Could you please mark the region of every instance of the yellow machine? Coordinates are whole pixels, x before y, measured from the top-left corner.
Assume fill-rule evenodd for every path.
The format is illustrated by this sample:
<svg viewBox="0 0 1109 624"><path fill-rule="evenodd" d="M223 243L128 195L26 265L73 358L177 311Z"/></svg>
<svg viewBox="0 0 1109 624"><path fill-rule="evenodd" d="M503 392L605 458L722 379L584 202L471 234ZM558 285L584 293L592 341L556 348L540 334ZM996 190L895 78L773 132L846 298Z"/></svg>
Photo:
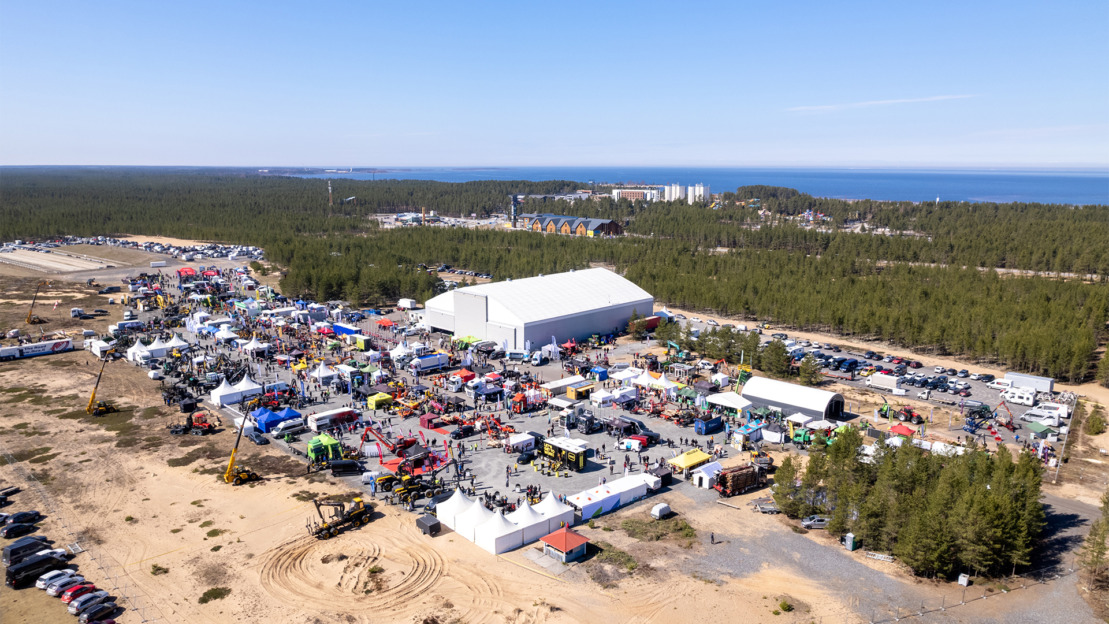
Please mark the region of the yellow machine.
<svg viewBox="0 0 1109 624"><path fill-rule="evenodd" d="M32 313L39 293L44 286L50 286L50 281L40 281L37 286L26 319L26 324L40 324L46 322Z"/></svg>
<svg viewBox="0 0 1109 624"><path fill-rule="evenodd" d="M228 465L224 475L225 482L234 485L240 485L247 482L260 480L260 476L251 469L235 465L235 459L245 424L239 430L234 447L231 453Z"/></svg>
<svg viewBox="0 0 1109 624"><path fill-rule="evenodd" d="M89 402L86 409L86 413L91 415L98 416L119 411L112 403L103 401L97 402L96 395L109 355L115 351L113 348L103 354L103 359L102 366L91 394Z"/></svg>

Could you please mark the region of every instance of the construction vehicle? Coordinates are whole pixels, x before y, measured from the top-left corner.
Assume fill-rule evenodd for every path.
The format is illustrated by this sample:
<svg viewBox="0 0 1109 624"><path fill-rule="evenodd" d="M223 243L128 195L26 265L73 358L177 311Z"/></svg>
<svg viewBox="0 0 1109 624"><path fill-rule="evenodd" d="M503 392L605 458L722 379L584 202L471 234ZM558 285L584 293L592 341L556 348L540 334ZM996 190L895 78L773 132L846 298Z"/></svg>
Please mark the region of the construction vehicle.
<svg viewBox="0 0 1109 624"><path fill-rule="evenodd" d="M912 424L919 425L924 423L925 419L910 406L906 405L902 405L898 410L894 411L892 406L886 401L884 396L882 396L883 404L878 410L879 416L889 419L896 418L901 422L911 422Z"/></svg>
<svg viewBox="0 0 1109 624"><path fill-rule="evenodd" d="M239 428L235 444L232 450L227 468L224 475L224 482L237 486L247 482L260 480L260 476L252 470L235 464L236 455L245 427L245 422L244 426Z"/></svg>
<svg viewBox="0 0 1109 624"><path fill-rule="evenodd" d="M991 419L994 418L994 411L984 404L979 404L971 407L964 416L964 421L963 430L972 435L977 434L978 430L988 426ZM1010 421L1012 419L1010 413Z"/></svg>
<svg viewBox="0 0 1109 624"><path fill-rule="evenodd" d="M40 324L45 323L45 321L33 313L33 310L39 293L42 287L51 285L49 281L40 281L37 285L26 319L26 324Z"/></svg>
<svg viewBox="0 0 1109 624"><path fill-rule="evenodd" d="M101 401L96 401L96 394L103 375L106 364L109 360L109 355L116 350L110 349L103 353L102 366L99 372L86 409L87 414L95 416L101 416L109 413L118 412L118 408L109 402Z"/></svg>
<svg viewBox="0 0 1109 624"><path fill-rule="evenodd" d="M347 527L355 527L367 524L371 521L373 508L365 503L361 498L355 498L348 509L342 502L334 501L321 501L313 499L321 523L317 524L313 519L309 519L307 527L310 534L319 539L327 539L337 536L341 530ZM330 518L325 518L322 512L323 507L336 507Z"/></svg>
<svg viewBox="0 0 1109 624"><path fill-rule="evenodd" d="M744 493L753 488L765 485L765 474L758 466L750 465L728 468L721 471L716 475L716 484L712 487L719 492L721 497L729 497Z"/></svg>
<svg viewBox="0 0 1109 624"><path fill-rule="evenodd" d="M767 452L759 450L750 450L751 463L767 473L773 470L774 460Z"/></svg>
<svg viewBox="0 0 1109 624"><path fill-rule="evenodd" d="M362 450L368 439L368 434L375 438L389 451L400 458L403 454L403 450L415 445L419 442L415 436L404 437L400 437L395 441L390 441L386 438L372 426L367 426L364 431L361 437L361 442L358 448L358 453L361 457Z"/></svg>
<svg viewBox="0 0 1109 624"><path fill-rule="evenodd" d="M806 448L815 442L815 435L813 431L805 428L796 428L792 435L792 443L798 448Z"/></svg>

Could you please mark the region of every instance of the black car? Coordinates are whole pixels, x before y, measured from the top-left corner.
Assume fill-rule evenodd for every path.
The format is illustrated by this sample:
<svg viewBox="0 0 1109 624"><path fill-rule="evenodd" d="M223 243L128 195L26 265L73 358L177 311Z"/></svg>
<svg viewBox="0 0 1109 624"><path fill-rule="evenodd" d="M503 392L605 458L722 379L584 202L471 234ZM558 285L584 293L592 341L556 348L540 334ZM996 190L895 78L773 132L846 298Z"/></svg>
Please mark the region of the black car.
<svg viewBox="0 0 1109 624"><path fill-rule="evenodd" d="M774 339L780 340L784 340L788 339L788 334L782 333L776 333L771 336Z"/></svg>
<svg viewBox="0 0 1109 624"><path fill-rule="evenodd" d="M450 437L453 439L461 439L466 438L474 434L474 427L471 425L462 425L455 430L450 433Z"/></svg>
<svg viewBox="0 0 1109 624"><path fill-rule="evenodd" d="M108 617L117 610L117 605L112 602L98 604L80 613L78 620L79 624L86 624L100 620Z"/></svg>
<svg viewBox="0 0 1109 624"><path fill-rule="evenodd" d="M41 520L42 516L40 512L33 510L29 511L19 512L10 515L6 520L6 524L29 523L35 523Z"/></svg>
<svg viewBox="0 0 1109 624"><path fill-rule="evenodd" d="M991 374L984 374L979 377L978 381L985 383L992 382L995 378L995 376Z"/></svg>
<svg viewBox="0 0 1109 624"><path fill-rule="evenodd" d="M525 451L518 456L516 463L523 465L529 464L535 460L536 456L535 451Z"/></svg>
<svg viewBox="0 0 1109 624"><path fill-rule="evenodd" d="M957 373L956 369L950 368L949 368L945 371L948 376L954 377L958 374Z"/></svg>
<svg viewBox="0 0 1109 624"><path fill-rule="evenodd" d="M1 528L0 529L0 537L7 539L21 536L33 532L37 529L37 525L31 524L15 523L17 524L8 524Z"/></svg>
<svg viewBox="0 0 1109 624"><path fill-rule="evenodd" d="M866 351L864 354L864 358L871 360L876 359L876 353L873 351Z"/></svg>
<svg viewBox="0 0 1109 624"><path fill-rule="evenodd" d="M433 496L425 505L424 512L431 515L436 515L436 511L437 505L449 499L453 494L453 492L447 492Z"/></svg>
<svg viewBox="0 0 1109 624"><path fill-rule="evenodd" d="M257 445L264 445L269 444L269 440L266 437L256 430L247 434L248 438Z"/></svg>

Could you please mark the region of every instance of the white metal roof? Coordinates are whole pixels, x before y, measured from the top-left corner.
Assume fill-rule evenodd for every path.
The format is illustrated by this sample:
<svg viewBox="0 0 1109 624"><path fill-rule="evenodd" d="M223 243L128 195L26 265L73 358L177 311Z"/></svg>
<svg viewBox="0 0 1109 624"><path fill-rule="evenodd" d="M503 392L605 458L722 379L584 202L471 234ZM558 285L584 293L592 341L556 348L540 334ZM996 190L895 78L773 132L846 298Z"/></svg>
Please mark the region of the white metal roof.
<svg viewBox="0 0 1109 624"><path fill-rule="evenodd" d="M532 323L554 318L570 316L604 308L643 301L651 302L638 312L644 316L652 315L653 297L635 284L611 271L601 268L584 270L464 287L437 296L425 302L425 308L453 315L455 295L460 292L487 296L490 322L510 324Z"/></svg>
<svg viewBox="0 0 1109 624"><path fill-rule="evenodd" d="M820 412L824 412L831 401L836 397L836 393L761 377L753 377L746 382L741 393L742 397L755 403L769 402L794 406L798 408Z"/></svg>

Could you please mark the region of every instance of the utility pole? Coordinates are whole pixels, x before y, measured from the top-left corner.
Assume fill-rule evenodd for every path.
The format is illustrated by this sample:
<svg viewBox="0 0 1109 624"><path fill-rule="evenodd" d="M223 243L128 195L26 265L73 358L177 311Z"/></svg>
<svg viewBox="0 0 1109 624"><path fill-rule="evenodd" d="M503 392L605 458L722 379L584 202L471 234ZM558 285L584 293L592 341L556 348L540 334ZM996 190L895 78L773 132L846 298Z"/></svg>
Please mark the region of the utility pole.
<svg viewBox="0 0 1109 624"><path fill-rule="evenodd" d="M329 180L328 182L329 204L329 206L333 206L333 199L331 182Z"/></svg>

